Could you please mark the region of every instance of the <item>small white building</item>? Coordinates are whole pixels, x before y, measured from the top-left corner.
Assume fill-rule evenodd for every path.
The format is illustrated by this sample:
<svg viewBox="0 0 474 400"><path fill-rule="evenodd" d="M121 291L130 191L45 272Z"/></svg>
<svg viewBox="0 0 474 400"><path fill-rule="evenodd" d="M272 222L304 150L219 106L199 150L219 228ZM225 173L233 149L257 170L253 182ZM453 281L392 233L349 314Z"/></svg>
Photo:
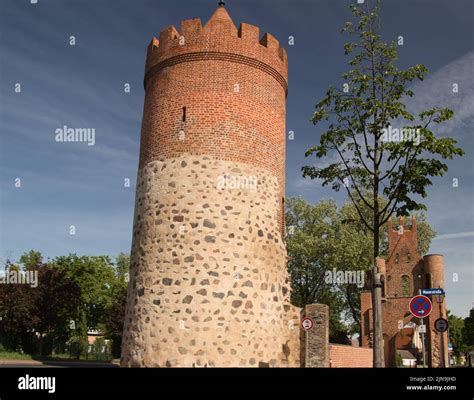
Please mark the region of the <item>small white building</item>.
<svg viewBox="0 0 474 400"><path fill-rule="evenodd" d="M397 350L397 356L400 355L403 361L403 367L415 368L416 366L416 357L408 350Z"/></svg>

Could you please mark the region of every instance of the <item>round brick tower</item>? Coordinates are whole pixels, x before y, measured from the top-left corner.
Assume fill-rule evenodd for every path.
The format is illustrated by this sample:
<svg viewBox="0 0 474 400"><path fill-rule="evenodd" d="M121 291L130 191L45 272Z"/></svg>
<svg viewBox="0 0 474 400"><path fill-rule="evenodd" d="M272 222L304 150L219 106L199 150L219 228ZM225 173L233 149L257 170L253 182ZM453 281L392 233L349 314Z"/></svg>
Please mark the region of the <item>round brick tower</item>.
<svg viewBox="0 0 474 400"><path fill-rule="evenodd" d="M428 365L431 367L442 367L444 358L444 365L448 365L449 356L448 345L448 333L438 333L434 326L435 321L439 318L447 319L446 304L446 300L445 296L440 296L434 295L430 297L433 304L432 311L427 320L427 324L429 328L427 331L427 339L429 344L428 349ZM425 288L440 288L445 289L444 268L444 259L443 255L435 254L430 254L423 257L425 277Z"/></svg>
<svg viewBox="0 0 474 400"><path fill-rule="evenodd" d="M154 38L148 47L144 82L145 95L131 257L131 268L122 349L122 366L264 366L296 365L298 356L298 325L294 330L289 321L298 319L297 310L288 303L289 292L284 241L285 135L285 105L287 90L287 59L285 51L273 36L266 34L260 39L258 28L244 23L237 29L224 7L220 6L203 28L199 19L182 21L180 33L172 26L161 32L159 39Z"/></svg>

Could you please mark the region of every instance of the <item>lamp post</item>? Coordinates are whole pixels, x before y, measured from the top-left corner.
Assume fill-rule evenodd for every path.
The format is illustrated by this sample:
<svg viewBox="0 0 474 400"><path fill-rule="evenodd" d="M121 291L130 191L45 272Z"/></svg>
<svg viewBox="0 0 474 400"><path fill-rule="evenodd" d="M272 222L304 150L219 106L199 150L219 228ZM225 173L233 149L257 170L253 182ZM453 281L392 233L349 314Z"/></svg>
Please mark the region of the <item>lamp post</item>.
<svg viewBox="0 0 474 400"><path fill-rule="evenodd" d="M439 332L440 344L441 360L441 364L442 368L446 368L450 366L446 364L445 354L444 343L443 336L444 332ZM442 311L442 305L444 301L445 294L444 291L443 292L436 295L438 304L439 306L439 312L440 318L444 318Z"/></svg>

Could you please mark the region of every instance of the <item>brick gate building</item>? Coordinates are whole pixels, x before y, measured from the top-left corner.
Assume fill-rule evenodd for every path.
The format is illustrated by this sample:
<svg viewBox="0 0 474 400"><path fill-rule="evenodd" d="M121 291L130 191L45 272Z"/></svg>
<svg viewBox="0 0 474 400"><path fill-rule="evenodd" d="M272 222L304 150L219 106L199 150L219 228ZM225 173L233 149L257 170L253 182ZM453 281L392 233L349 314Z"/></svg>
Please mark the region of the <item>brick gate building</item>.
<svg viewBox="0 0 474 400"><path fill-rule="evenodd" d="M379 270L383 280L382 317L385 361L386 365L392 367L396 366L397 350L408 350L420 359L421 355L421 341L418 330L419 319L412 316L409 310L410 299L425 288L444 288L444 261L442 255L427 255L421 258L417 249L417 227L416 220L413 216L410 226L406 226L404 218L400 218L398 226L394 228L390 219L387 225L388 245L388 253L387 260L379 259ZM431 314L423 320L427 330L425 343L428 367L442 367L441 346L444 353L444 360L448 360L448 344L447 333L443 334L442 340L440 335L434 328L434 321L441 317L446 319L446 301L444 297L433 295L431 299L433 306ZM372 297L370 291L362 291L361 296L361 326L362 346L367 347L371 346L372 324Z"/></svg>

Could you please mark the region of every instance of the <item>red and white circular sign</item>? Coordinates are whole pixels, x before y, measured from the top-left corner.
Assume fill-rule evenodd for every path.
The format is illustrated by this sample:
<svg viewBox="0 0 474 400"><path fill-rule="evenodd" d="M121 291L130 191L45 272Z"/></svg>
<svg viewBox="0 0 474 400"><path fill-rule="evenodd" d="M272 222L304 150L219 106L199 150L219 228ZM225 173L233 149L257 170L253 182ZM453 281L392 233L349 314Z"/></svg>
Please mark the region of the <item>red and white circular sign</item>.
<svg viewBox="0 0 474 400"><path fill-rule="evenodd" d="M306 331L307 331L311 330L314 326L314 321L313 319L309 317L306 317L302 319L301 323L301 327Z"/></svg>
<svg viewBox="0 0 474 400"><path fill-rule="evenodd" d="M417 295L410 300L409 307L410 312L416 317L421 318L425 318L431 313L432 309L432 304L429 298L423 295Z"/></svg>

